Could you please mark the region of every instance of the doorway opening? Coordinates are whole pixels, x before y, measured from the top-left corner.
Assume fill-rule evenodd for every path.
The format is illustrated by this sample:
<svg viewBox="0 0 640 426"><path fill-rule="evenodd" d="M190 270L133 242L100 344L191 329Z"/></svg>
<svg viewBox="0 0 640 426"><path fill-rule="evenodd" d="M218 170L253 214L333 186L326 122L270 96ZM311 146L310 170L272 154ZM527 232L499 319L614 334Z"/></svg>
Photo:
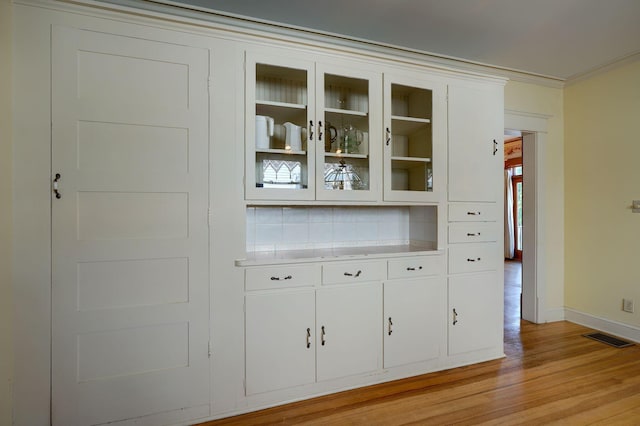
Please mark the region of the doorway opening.
<svg viewBox="0 0 640 426"><path fill-rule="evenodd" d="M521 131L505 131L504 140L504 204L505 208L504 217L504 255L505 259L504 272L504 322L507 332L519 331L520 321L522 317L522 269L523 235L523 139Z"/></svg>
<svg viewBox="0 0 640 426"><path fill-rule="evenodd" d="M542 251L545 245L544 236L541 231L544 220L544 199L543 195L546 147L546 138L549 115L515 110L505 110L505 129L511 129L504 133L512 135L515 129L522 137L522 158L523 168L522 199L523 203L522 214L522 300L521 305L522 319L536 323L544 323L547 318L545 298L546 290L544 285L545 275L545 269L543 264L538 264L544 259Z"/></svg>

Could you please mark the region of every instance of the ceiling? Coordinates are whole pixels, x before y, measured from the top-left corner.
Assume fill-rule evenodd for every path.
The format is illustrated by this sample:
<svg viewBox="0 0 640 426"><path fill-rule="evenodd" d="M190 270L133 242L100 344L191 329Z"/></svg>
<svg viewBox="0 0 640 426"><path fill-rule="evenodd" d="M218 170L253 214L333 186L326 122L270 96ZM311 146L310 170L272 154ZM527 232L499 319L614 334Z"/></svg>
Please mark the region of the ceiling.
<svg viewBox="0 0 640 426"><path fill-rule="evenodd" d="M563 80L581 75L630 57L640 55L640 0L321 0L177 0L177 2L270 22L280 23L413 49L438 55Z"/></svg>

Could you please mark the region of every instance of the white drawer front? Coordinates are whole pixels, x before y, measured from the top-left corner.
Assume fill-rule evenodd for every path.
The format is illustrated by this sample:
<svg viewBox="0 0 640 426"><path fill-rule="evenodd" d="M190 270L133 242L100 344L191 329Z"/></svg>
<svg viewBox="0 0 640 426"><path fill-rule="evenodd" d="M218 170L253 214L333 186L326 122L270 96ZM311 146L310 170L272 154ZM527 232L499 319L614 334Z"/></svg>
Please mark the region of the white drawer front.
<svg viewBox="0 0 640 426"><path fill-rule="evenodd" d="M380 260L375 262L336 262L323 265L322 270L322 280L323 284L330 284L351 283L371 281L381 281L385 278L386 268L386 263Z"/></svg>
<svg viewBox="0 0 640 426"><path fill-rule="evenodd" d="M449 203L449 221L454 222L487 221L497 221L497 204L493 203Z"/></svg>
<svg viewBox="0 0 640 426"><path fill-rule="evenodd" d="M320 265L286 265L284 266L279 266L255 268L247 268L245 272L245 291L300 287L313 286L320 283Z"/></svg>
<svg viewBox="0 0 640 426"><path fill-rule="evenodd" d="M450 274L471 272L496 270L498 265L498 260L497 243L478 243L476 244L453 245L449 247L449 259L448 261Z"/></svg>
<svg viewBox="0 0 640 426"><path fill-rule="evenodd" d="M392 279L409 278L427 276L439 275L444 273L444 256L439 255L437 256L422 256L390 260L388 262L388 279Z"/></svg>
<svg viewBox="0 0 640 426"><path fill-rule="evenodd" d="M450 224L448 228L448 243L455 243L486 242L498 241L497 223L493 222L483 223L485 222L471 222L469 223L458 223Z"/></svg>

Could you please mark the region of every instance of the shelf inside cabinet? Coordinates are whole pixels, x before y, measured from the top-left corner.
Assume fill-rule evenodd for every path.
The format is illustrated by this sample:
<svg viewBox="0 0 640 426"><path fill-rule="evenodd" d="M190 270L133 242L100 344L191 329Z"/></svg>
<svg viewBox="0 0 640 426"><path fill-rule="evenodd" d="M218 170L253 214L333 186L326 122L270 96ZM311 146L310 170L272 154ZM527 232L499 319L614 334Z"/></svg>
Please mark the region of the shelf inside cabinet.
<svg viewBox="0 0 640 426"><path fill-rule="evenodd" d="M278 108L299 109L303 110L306 109L306 105L302 104L288 103L284 102L270 101L265 101L259 100L255 102L257 106L271 107Z"/></svg>
<svg viewBox="0 0 640 426"><path fill-rule="evenodd" d="M397 157L395 156L391 158L394 167L403 168L409 168L417 166L422 164L431 162L431 158L407 157Z"/></svg>
<svg viewBox="0 0 640 426"><path fill-rule="evenodd" d="M265 149L257 148L256 153L280 154L295 155L306 155L306 151L302 150L279 149Z"/></svg>
<svg viewBox="0 0 640 426"><path fill-rule="evenodd" d="M259 115L263 115L273 117L279 122L305 120L307 119L305 113L308 106L300 104L269 101L256 101L256 113Z"/></svg>
<svg viewBox="0 0 640 426"><path fill-rule="evenodd" d="M368 158L368 155L364 154L353 154L343 153L329 152L325 152L325 157L346 158L353 158L364 159Z"/></svg>
<svg viewBox="0 0 640 426"><path fill-rule="evenodd" d="M431 123L431 119L418 118L399 116L391 116L392 122L392 129L394 134L409 135L421 129L426 125Z"/></svg>
<svg viewBox="0 0 640 426"><path fill-rule="evenodd" d="M360 111L343 109L333 108L325 108L325 113L338 114L347 115L361 117L367 117L368 113Z"/></svg>

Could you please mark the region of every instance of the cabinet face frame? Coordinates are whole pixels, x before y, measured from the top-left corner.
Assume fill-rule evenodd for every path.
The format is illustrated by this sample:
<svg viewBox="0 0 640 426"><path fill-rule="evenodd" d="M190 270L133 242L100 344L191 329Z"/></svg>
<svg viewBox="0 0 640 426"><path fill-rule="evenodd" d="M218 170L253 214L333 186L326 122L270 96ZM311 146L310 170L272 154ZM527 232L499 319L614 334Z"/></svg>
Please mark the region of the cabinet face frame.
<svg viewBox="0 0 640 426"><path fill-rule="evenodd" d="M245 60L245 138L244 142L246 159L245 164L245 200L296 200L309 201L315 199L315 144L310 136L312 122L315 128L315 86L314 77L315 63L302 56L285 56L269 48L264 48L259 52L252 50L247 50ZM260 188L256 186L259 180L258 173L256 139L256 113L258 97L257 88L257 64L283 68L288 68L293 71L306 72L306 109L303 104L297 104L283 101L273 102L273 107L286 111L294 111L298 109L301 114L305 114L305 119L298 124L307 123L301 130L301 137L307 139L303 151L307 154L296 154L294 150L278 149L271 150L264 156L281 159L291 156L291 160L302 159L301 170L306 176L307 187L294 189ZM281 126L284 122L275 122L275 126ZM288 95L285 90L284 96Z"/></svg>
<svg viewBox="0 0 640 426"><path fill-rule="evenodd" d="M421 202L435 202L442 201L447 186L446 179L446 149L447 143L446 138L447 132L446 83L424 79L423 74L415 73L384 72L383 103L384 107L383 116L383 201ZM407 190L401 190L393 189L393 155L394 139L392 123L394 119L392 108L393 104L393 96L392 91L393 85L398 85L432 92L430 124L431 132L431 161L433 185L433 191Z"/></svg>

